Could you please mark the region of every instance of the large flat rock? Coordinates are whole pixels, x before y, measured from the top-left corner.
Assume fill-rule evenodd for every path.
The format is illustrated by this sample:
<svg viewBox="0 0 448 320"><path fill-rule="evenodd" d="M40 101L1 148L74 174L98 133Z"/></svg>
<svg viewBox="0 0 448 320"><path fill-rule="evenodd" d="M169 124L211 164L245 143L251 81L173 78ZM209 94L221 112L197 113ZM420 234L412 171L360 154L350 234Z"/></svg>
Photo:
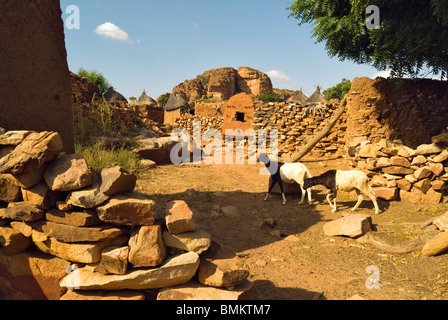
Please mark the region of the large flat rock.
<svg viewBox="0 0 448 320"><path fill-rule="evenodd" d="M158 268L145 270L136 270L130 271L125 275L105 275L87 270L84 268L75 270L62 280L60 286L66 288L75 288L79 290L122 290L129 289L133 290L154 289L175 286L187 283L195 275L200 263L199 255L193 252L189 252L181 255L170 258L164 264Z"/></svg>

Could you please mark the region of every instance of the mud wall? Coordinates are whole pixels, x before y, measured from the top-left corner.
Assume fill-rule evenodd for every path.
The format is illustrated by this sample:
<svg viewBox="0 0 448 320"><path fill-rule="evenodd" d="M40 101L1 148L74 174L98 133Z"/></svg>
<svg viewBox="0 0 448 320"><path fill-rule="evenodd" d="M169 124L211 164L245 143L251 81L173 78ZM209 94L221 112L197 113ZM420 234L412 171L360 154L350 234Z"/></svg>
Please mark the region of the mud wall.
<svg viewBox="0 0 448 320"><path fill-rule="evenodd" d="M1 16L0 22L0 127L10 130L24 129L39 131L57 131L62 135L65 151L74 152L73 131L73 115L71 107L72 94L70 86L69 73L66 56L63 25L59 0L1 0L0 5Z"/></svg>
<svg viewBox="0 0 448 320"><path fill-rule="evenodd" d="M431 137L441 133L448 125L448 82L423 79L390 79L378 78L374 80L367 78L356 78L353 82L347 101L347 142L349 143L353 140L369 140L373 143L379 142L383 138L390 140L400 139L407 146L415 148L421 144L431 143Z"/></svg>

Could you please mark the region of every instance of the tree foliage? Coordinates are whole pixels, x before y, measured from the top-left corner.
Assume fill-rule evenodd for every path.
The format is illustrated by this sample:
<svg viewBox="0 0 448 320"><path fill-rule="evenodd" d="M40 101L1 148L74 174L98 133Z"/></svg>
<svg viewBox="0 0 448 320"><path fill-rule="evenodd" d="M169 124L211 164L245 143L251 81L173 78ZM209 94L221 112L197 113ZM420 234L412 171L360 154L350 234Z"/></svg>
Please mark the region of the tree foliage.
<svg viewBox="0 0 448 320"><path fill-rule="evenodd" d="M300 25L310 22L314 27L312 35L318 42L325 42L328 54L332 57L336 56L341 60L351 60L361 64L371 64L379 70L392 70L392 76L398 76L409 75L415 77L421 75L423 71L446 76L448 69L448 1L444 0L297 0L292 2L288 8L291 12L289 16L298 19ZM369 29L365 26L368 15L366 10L369 5L376 5L380 10L380 28Z"/></svg>
<svg viewBox="0 0 448 320"><path fill-rule="evenodd" d="M91 83L98 85L100 92L101 96L102 95L108 90L111 85L108 81L103 75L103 74L95 70L89 71L86 70L82 68L81 67L78 71L78 75L79 75L85 78Z"/></svg>
<svg viewBox="0 0 448 320"><path fill-rule="evenodd" d="M351 81L344 78L343 78L341 82L334 86L324 91L323 90L323 94L327 100L335 99L339 99L340 102L344 97L350 90L352 82Z"/></svg>

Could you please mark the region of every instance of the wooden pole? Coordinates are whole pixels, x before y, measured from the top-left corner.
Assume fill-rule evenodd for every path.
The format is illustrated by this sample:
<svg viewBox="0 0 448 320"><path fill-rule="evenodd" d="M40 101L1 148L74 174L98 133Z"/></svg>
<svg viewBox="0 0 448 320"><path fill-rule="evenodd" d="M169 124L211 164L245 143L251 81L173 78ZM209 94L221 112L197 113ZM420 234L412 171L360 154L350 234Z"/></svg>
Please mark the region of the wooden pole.
<svg viewBox="0 0 448 320"><path fill-rule="evenodd" d="M285 163L290 163L297 162L311 151L315 146L320 141L329 134L342 115L346 109L347 102L345 97L339 108L335 111L333 118L329 122L325 128L321 131L311 140L300 150L292 155L292 156L285 161Z"/></svg>

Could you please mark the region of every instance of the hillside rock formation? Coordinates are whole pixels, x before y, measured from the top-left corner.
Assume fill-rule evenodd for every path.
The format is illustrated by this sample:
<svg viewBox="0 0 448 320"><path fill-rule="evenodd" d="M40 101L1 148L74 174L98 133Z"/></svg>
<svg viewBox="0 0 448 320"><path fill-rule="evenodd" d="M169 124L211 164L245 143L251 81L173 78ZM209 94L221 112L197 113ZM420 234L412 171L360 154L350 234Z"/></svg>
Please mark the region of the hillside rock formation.
<svg viewBox="0 0 448 320"><path fill-rule="evenodd" d="M186 81L173 88L173 92L177 92L185 99L191 103L206 97L216 99L221 101L230 99L233 95L243 92L249 94L256 95L273 90L272 83L269 77L263 72L247 67L241 67L237 70L230 67L218 68L206 71L201 75L194 79Z"/></svg>

